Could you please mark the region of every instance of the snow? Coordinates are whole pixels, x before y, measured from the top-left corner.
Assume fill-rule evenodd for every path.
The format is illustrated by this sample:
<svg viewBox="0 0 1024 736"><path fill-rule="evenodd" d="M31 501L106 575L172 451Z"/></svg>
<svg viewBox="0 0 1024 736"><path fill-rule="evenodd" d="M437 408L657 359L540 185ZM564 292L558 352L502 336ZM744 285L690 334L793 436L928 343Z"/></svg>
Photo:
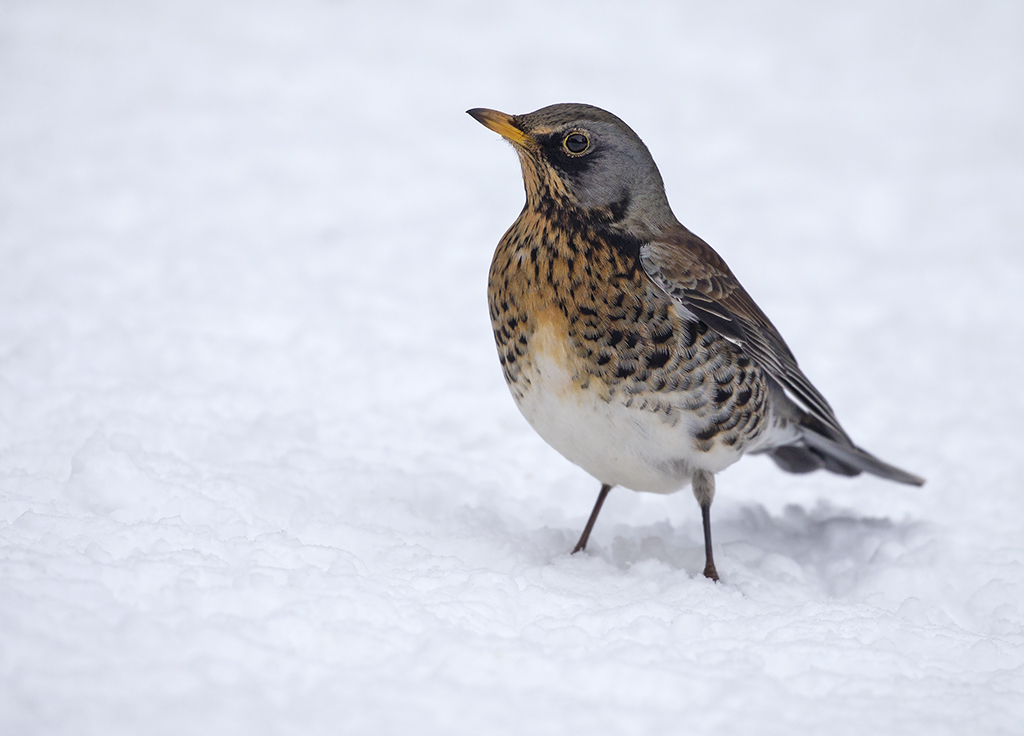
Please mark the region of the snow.
<svg viewBox="0 0 1024 736"><path fill-rule="evenodd" d="M2 734L359 733L1012 734L1024 729L1024 393L1017 384L1024 351L1024 11L1018 2L542 3L156 2L9 0L0 14L0 726ZM546 446L518 414L500 376L485 309L486 270L495 243L522 206L522 185L513 151L463 112L478 105L521 113L558 101L592 102L620 115L644 138L660 165L677 216L719 250L775 323L857 442L929 481L921 490L872 479L784 475L763 458L748 458L720 475L713 514L720 585L704 580L699 510L691 497L611 492L585 555L569 556L599 485Z"/></svg>

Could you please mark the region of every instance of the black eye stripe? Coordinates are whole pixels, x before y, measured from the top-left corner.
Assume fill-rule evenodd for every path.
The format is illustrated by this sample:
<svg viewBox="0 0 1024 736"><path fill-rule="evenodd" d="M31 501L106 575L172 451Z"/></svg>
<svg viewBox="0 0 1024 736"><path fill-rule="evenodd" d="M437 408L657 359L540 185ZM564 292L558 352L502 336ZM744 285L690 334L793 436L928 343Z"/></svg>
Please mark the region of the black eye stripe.
<svg viewBox="0 0 1024 736"><path fill-rule="evenodd" d="M589 149L590 145L590 141L587 135L579 132L570 133L564 140L563 145L566 151L573 155L581 155Z"/></svg>

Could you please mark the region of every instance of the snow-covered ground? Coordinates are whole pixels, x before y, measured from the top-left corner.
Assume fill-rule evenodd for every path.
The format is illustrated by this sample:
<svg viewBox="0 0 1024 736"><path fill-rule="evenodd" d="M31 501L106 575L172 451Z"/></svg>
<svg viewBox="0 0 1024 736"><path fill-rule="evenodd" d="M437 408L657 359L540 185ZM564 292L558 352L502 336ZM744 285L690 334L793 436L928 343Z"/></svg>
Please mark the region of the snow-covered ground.
<svg viewBox="0 0 1024 736"><path fill-rule="evenodd" d="M1021 2L507 3L178 2L7 0L0 9L0 723L2 734L647 734L1013 734L1024 732L1024 11ZM660 165L677 216L724 254L861 445L929 479L922 490L865 478L783 475L765 458L749 458L720 475L714 514L720 585L704 580L698 507L688 492L662 498L614 490L585 555L568 555L592 505L598 484L546 447L519 416L501 379L484 306L486 271L494 245L523 205L518 163L507 145L463 113L476 105L522 113L558 101L592 102L619 114L645 139Z"/></svg>

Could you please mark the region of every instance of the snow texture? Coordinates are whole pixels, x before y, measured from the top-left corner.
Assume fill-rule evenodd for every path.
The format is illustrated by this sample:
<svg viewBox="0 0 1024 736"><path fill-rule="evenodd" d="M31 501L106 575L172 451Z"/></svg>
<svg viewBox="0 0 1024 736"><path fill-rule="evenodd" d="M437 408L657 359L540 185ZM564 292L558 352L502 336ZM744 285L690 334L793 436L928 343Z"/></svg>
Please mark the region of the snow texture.
<svg viewBox="0 0 1024 736"><path fill-rule="evenodd" d="M1018 734L1024 732L1024 390L1024 5L1017 2L633 2L397 3L6 0L0 10L0 725L2 734ZM492 248L523 205L522 183L513 151L463 112L478 105L519 113L560 101L590 102L620 114L645 140L660 165L677 216L720 251L787 340L852 436L867 449L929 479L921 490L864 477L786 476L764 458L747 458L719 476L714 515L720 585L704 580L699 510L689 492L660 497L613 490L585 555L569 556L599 485L542 443L518 414L500 376L484 302Z"/></svg>

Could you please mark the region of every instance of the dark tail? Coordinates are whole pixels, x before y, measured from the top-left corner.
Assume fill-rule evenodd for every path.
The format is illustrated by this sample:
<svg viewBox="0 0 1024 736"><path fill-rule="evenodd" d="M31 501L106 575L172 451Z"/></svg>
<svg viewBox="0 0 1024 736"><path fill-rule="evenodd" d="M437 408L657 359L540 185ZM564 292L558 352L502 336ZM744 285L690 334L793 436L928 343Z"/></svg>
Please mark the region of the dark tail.
<svg viewBox="0 0 1024 736"><path fill-rule="evenodd" d="M797 444L781 446L766 451L783 470L795 473L806 473L822 468L841 475L854 476L864 472L901 483L919 486L924 484L924 479L884 462L848 441L845 437L829 438L826 434L826 428L812 426L818 423L808 416L809 422L802 421L798 424L802 442Z"/></svg>

